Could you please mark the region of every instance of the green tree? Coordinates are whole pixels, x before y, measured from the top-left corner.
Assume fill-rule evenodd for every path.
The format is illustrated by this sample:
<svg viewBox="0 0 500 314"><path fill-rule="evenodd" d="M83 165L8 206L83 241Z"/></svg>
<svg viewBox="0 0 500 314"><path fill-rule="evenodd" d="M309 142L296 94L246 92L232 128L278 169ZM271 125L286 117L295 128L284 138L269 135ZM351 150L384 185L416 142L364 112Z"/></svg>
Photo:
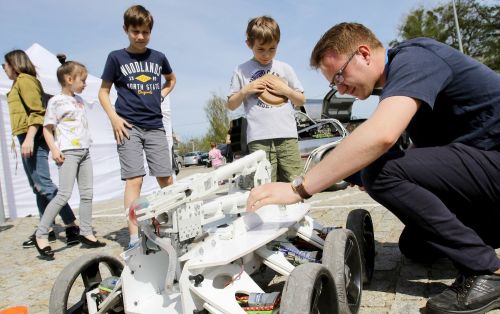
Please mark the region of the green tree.
<svg viewBox="0 0 500 314"><path fill-rule="evenodd" d="M188 152L195 151L209 151L211 142L218 143L225 143L227 131L228 131L230 122L227 112L226 106L227 100L223 97L217 95L213 93L207 102L204 108L210 126L206 134L201 137L188 139L178 144L178 150L181 155L183 155Z"/></svg>
<svg viewBox="0 0 500 314"><path fill-rule="evenodd" d="M226 106L227 100L223 97L216 95L214 92L204 108L210 125L208 132L205 137L206 142L209 144L210 142L221 143L225 143L226 136L229 126L230 121L227 112Z"/></svg>
<svg viewBox="0 0 500 314"><path fill-rule="evenodd" d="M456 6L458 19L462 38L462 42L464 53L473 57L485 64L494 70L500 72L500 23L500 5L496 4L486 5L477 0L456 0ZM459 46L456 31L452 2L449 2L428 10L422 7L412 10L399 28L399 37L391 42L389 46L394 47L401 41L417 37L430 37L454 47L458 49Z"/></svg>

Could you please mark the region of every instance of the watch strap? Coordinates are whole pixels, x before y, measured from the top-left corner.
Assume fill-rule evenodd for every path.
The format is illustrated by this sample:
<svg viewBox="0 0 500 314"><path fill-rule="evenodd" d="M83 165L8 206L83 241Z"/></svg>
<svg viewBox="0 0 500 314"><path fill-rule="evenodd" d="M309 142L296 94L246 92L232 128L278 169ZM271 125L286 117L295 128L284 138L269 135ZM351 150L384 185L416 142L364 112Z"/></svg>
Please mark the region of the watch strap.
<svg viewBox="0 0 500 314"><path fill-rule="evenodd" d="M292 189L303 199L308 199L312 197L312 195L308 193L305 189L303 183L306 181L303 179L301 184L294 186L292 183Z"/></svg>

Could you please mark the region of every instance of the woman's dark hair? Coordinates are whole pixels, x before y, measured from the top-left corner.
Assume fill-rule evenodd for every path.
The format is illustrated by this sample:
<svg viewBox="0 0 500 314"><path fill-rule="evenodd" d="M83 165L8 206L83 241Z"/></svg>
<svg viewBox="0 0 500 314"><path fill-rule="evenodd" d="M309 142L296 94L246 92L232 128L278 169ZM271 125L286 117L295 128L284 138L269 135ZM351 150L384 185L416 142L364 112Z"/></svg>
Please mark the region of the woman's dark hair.
<svg viewBox="0 0 500 314"><path fill-rule="evenodd" d="M22 73L31 75L36 77L37 73L35 67L29 58L29 56L22 50L13 50L4 55L4 59L12 68L18 75Z"/></svg>
<svg viewBox="0 0 500 314"><path fill-rule="evenodd" d="M82 64L78 62L74 61L66 61L66 55L62 54L58 54L57 57L59 61L61 64L57 70L57 78L62 87L63 86L65 85L65 76L68 75L74 77L77 75L81 75L86 74L88 73L86 67Z"/></svg>

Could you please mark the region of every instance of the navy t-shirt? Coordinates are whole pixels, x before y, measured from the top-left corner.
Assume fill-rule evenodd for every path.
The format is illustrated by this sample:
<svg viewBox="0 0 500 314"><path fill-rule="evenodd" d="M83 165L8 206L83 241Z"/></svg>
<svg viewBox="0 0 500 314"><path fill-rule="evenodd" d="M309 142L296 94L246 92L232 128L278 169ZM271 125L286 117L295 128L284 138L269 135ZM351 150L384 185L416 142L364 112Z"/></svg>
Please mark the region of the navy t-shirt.
<svg viewBox="0 0 500 314"><path fill-rule="evenodd" d="M161 108L161 99L162 75L167 74L171 74L172 70L166 57L163 53L150 49L143 53L139 54L130 53L125 48L120 50L112 51L108 56L101 79L114 83L118 96L115 105L115 109L117 114L133 125L148 129L159 128L163 128Z"/></svg>
<svg viewBox="0 0 500 314"><path fill-rule="evenodd" d="M482 150L500 150L500 76L488 67L470 57L447 45L428 38L417 38L402 43L395 48L388 51L388 63L386 67L386 82L381 94L381 100L391 96L407 96L419 100L423 103L411 121L407 130L413 142L418 147L440 146L455 142L459 142Z"/></svg>

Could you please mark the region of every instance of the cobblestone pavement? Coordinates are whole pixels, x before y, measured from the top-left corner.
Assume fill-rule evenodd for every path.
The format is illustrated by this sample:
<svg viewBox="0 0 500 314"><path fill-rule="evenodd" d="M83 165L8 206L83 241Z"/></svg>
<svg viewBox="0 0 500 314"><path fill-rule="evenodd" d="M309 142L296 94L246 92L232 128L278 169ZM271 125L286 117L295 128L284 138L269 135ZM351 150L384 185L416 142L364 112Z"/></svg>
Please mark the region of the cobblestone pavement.
<svg viewBox="0 0 500 314"><path fill-rule="evenodd" d="M402 257L397 246L397 241L403 226L390 212L375 202L365 193L353 188L349 188L343 191L320 193L309 200L312 206L311 215L327 226L344 226L349 211L356 208L365 208L371 213L375 230L376 248L375 273L371 284L364 288L360 313L423 313L427 298L441 291L454 280L455 270L451 263L445 260L428 267L417 265ZM64 242L65 233L61 225L57 225L55 229L59 239L51 245L55 252L56 259L51 262L39 259L35 248L23 249L21 243L33 233L39 217L31 217L8 220L0 229L0 246L2 253L2 268L0 268L0 310L17 305L28 306L30 314L39 313L48 313L49 296L54 281L64 267L82 255L100 252L118 257L127 244L128 238L125 220L122 213L121 199L95 204L93 215L93 225L97 238L108 243L106 247L97 249L86 249L79 246L67 247ZM489 313L500 314L500 309Z"/></svg>

